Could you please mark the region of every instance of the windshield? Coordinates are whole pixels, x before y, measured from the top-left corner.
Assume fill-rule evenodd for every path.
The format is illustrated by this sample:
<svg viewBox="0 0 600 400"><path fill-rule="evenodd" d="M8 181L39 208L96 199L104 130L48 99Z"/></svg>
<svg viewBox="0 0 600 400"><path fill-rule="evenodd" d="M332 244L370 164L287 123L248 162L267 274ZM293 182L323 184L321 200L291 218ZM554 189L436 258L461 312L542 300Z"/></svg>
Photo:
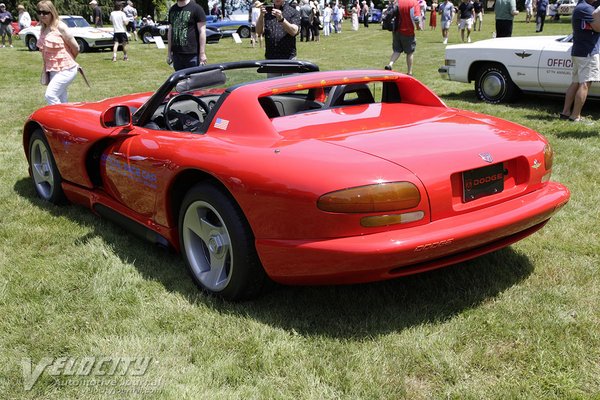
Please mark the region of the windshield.
<svg viewBox="0 0 600 400"><path fill-rule="evenodd" d="M82 17L61 17L61 20L70 28L83 28L90 27L89 23Z"/></svg>

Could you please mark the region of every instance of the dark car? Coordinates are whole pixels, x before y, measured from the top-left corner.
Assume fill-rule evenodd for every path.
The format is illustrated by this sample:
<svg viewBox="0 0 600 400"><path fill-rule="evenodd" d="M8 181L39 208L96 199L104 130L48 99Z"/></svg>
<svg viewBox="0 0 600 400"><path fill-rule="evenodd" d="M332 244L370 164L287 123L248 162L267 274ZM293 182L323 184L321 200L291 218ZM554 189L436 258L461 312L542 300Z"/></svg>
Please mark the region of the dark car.
<svg viewBox="0 0 600 400"><path fill-rule="evenodd" d="M168 21L160 21L153 25L148 25L144 26L139 29L138 34L144 43L154 43L154 36L160 36L166 42L168 39ZM206 26L206 42L209 44L213 44L218 43L223 35L218 29L212 27Z"/></svg>
<svg viewBox="0 0 600 400"><path fill-rule="evenodd" d="M369 11L369 16L368 21L371 23L377 23L381 22L382 16L382 10L374 8ZM359 22L362 23L363 21L363 17L359 15Z"/></svg>
<svg viewBox="0 0 600 400"><path fill-rule="evenodd" d="M227 18L223 19L218 19L218 17L213 15L207 15L207 28L213 28L219 30L223 35L225 37L231 36L233 33L237 33L241 38L249 38L251 35L251 30L252 26L248 20L242 15L237 15L233 16L234 19Z"/></svg>

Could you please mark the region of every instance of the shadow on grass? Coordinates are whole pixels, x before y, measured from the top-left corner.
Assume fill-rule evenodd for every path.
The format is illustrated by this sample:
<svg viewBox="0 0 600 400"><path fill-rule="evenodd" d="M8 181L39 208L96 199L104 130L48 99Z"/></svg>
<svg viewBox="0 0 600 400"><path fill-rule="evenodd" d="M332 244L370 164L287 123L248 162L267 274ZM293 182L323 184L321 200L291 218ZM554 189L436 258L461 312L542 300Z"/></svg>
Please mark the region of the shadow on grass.
<svg viewBox="0 0 600 400"><path fill-rule="evenodd" d="M220 313L251 319L270 326L305 335L361 340L377 335L400 331L419 325L444 322L463 311L477 306L527 278L533 272L533 266L527 257L507 248L471 261L430 272L389 281L358 285L306 287L276 286L256 300L239 303L230 303L205 295L196 288L187 272L182 259L177 255L157 248L109 222L94 216L89 210L76 206L56 207L37 198L30 178L24 178L14 185L15 191L34 205L44 209L56 216L69 218L76 223L90 228L92 232L76 240L82 244L99 236L119 258L135 266L145 279L161 283L167 291L182 295L192 304L203 304Z"/></svg>

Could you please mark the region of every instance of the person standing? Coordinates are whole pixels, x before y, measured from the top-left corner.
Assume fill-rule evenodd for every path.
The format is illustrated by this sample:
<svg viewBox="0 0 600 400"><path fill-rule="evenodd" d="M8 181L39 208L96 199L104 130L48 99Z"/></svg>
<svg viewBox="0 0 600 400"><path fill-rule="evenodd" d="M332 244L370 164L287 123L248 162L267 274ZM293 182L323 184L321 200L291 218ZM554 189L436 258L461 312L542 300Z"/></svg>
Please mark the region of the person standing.
<svg viewBox="0 0 600 400"><path fill-rule="evenodd" d="M440 5L441 23L441 28L443 39L443 44L448 44L448 38L449 30L453 21L455 12L455 8L453 4L450 0L446 0Z"/></svg>
<svg viewBox="0 0 600 400"><path fill-rule="evenodd" d="M475 0L473 4L473 11L475 15L474 25L473 29L476 30L481 31L482 22L483 22L484 9L483 5L479 0Z"/></svg>
<svg viewBox="0 0 600 400"><path fill-rule="evenodd" d="M261 36L257 35L256 30L256 23L260 14L262 4L260 1L256 0L253 5L251 12L251 43L252 47L256 47L255 46L258 41L260 47L262 47L262 43Z"/></svg>
<svg viewBox="0 0 600 400"><path fill-rule="evenodd" d="M114 36L113 55L112 61L115 62L117 61L117 54L118 46L121 45L124 56L124 61L128 61L127 48L128 40L126 27L130 22L127 16L123 11L123 3L118 1L114 4L114 9L110 15L110 21L113 27Z"/></svg>
<svg viewBox="0 0 600 400"><path fill-rule="evenodd" d="M258 34L264 34L265 38L265 59L295 59L297 55L296 44L296 36L298 35L300 22L300 15L298 11L289 5L283 0L274 0L274 8L268 12L264 4L261 9L261 13L257 21L256 29Z"/></svg>
<svg viewBox="0 0 600 400"><path fill-rule="evenodd" d="M337 0L335 0L335 2L332 8L332 20L333 28L335 33L339 33L338 29L339 27L339 8L337 2Z"/></svg>
<svg viewBox="0 0 600 400"><path fill-rule="evenodd" d="M473 21L473 3L470 2L470 0L462 0L462 1L458 8L458 13L459 27L461 34L461 38L462 42L465 42L465 28L467 32L467 43L471 43L471 33Z"/></svg>
<svg viewBox="0 0 600 400"><path fill-rule="evenodd" d="M136 30L137 27L136 20L138 16L138 13L131 0L127 0L127 6L124 7L123 11L130 22L127 25L127 31L132 33L134 40L137 41L137 37Z"/></svg>
<svg viewBox="0 0 600 400"><path fill-rule="evenodd" d="M312 4L312 10L313 14L312 19L312 24L311 29L312 33L312 37L314 41L319 42L320 40L320 34L321 22L320 18L321 14L319 8L319 3L315 0Z"/></svg>
<svg viewBox="0 0 600 400"><path fill-rule="evenodd" d="M526 23L530 23L533 13L533 0L525 0L524 4L526 13Z"/></svg>
<svg viewBox="0 0 600 400"><path fill-rule="evenodd" d="M302 0L302 5L299 11L301 20L301 24L300 41L304 41L304 37L308 43L310 39L311 34L312 16L313 12L312 8L309 4L309 0Z"/></svg>
<svg viewBox="0 0 600 400"><path fill-rule="evenodd" d="M26 11L24 6L21 4L17 6L18 14L18 20L19 28L20 30L25 29L31 26L31 18L30 14Z"/></svg>
<svg viewBox="0 0 600 400"><path fill-rule="evenodd" d="M548 7L549 5L549 0L539 0L537 1L536 24L536 33L542 32L544 27L544 24Z"/></svg>
<svg viewBox="0 0 600 400"><path fill-rule="evenodd" d="M0 3L0 33L2 40L2 44L0 47L5 48L5 36L9 37L8 38L9 47L13 48L12 41L12 28L10 24L12 20L12 14L6 10L6 7L4 3Z"/></svg>
<svg viewBox="0 0 600 400"><path fill-rule="evenodd" d="M437 24L437 10L438 4L434 1L431 5L430 18L429 22L430 30L436 30Z"/></svg>
<svg viewBox="0 0 600 400"><path fill-rule="evenodd" d="M497 0L495 4L496 30L496 37L512 37L513 24L514 16L518 15L519 12L516 8L516 0Z"/></svg>
<svg viewBox="0 0 600 400"><path fill-rule="evenodd" d="M207 58L205 50L206 44L206 16L204 11L201 6L194 1L188 0L179 0L169 9L168 20L169 25L168 32L168 50L167 63L173 63L173 66L176 71L183 69L207 64Z"/></svg>
<svg viewBox="0 0 600 400"><path fill-rule="evenodd" d="M593 0L580 0L574 10L572 17L573 41L573 45L571 49L572 69L572 82L566 93L564 105L563 109L559 116L562 119L568 119L574 122L578 122L582 120L581 115L582 108L586 100L589 88L593 82L600 82L600 51L599 47L600 29L600 13L594 13Z"/></svg>
<svg viewBox="0 0 600 400"><path fill-rule="evenodd" d="M330 35L331 27L331 22L332 10L329 3L326 3L323 12L323 28L324 36L328 36Z"/></svg>
<svg viewBox="0 0 600 400"><path fill-rule="evenodd" d="M392 70L394 63L404 51L406 54L407 70L407 74L412 75L413 55L416 48L415 29L414 17L418 13L417 9L420 8L417 0L394 0L395 2L393 11L395 16L395 20L392 35L393 40L392 45L393 52L390 58L389 64L385 66L385 70Z"/></svg>
<svg viewBox="0 0 600 400"><path fill-rule="evenodd" d="M360 8L358 2L355 2L351 10L351 18L352 30L356 32L359 28L359 19L358 17L360 13Z"/></svg>
<svg viewBox="0 0 600 400"><path fill-rule="evenodd" d="M77 43L64 22L60 21L57 10L51 1L47 0L42 0L37 5L37 11L41 27L40 36L37 42L37 46L41 53L43 62L42 79L42 84L48 85L44 96L49 105L64 103L68 102L67 89L77 75L79 65L74 61L80 51Z"/></svg>
<svg viewBox="0 0 600 400"><path fill-rule="evenodd" d="M368 22L369 16L369 11L370 11L369 7L366 2L366 1L363 0L362 3L362 8L363 24L365 28L368 28L369 26L369 20Z"/></svg>
<svg viewBox="0 0 600 400"><path fill-rule="evenodd" d="M92 9L92 19L95 26L95 27L99 28L103 26L102 13L102 11L96 0L92 0L89 4Z"/></svg>

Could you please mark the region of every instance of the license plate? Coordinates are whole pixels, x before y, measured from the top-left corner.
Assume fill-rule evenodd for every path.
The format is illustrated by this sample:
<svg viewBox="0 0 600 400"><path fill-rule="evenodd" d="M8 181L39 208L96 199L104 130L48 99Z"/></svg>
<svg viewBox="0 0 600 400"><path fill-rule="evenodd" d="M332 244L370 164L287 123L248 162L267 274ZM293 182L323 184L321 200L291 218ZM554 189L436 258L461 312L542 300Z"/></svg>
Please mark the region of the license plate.
<svg viewBox="0 0 600 400"><path fill-rule="evenodd" d="M497 164L463 172L463 202L469 202L485 196L493 195L502 192L504 188L504 170L503 163Z"/></svg>

